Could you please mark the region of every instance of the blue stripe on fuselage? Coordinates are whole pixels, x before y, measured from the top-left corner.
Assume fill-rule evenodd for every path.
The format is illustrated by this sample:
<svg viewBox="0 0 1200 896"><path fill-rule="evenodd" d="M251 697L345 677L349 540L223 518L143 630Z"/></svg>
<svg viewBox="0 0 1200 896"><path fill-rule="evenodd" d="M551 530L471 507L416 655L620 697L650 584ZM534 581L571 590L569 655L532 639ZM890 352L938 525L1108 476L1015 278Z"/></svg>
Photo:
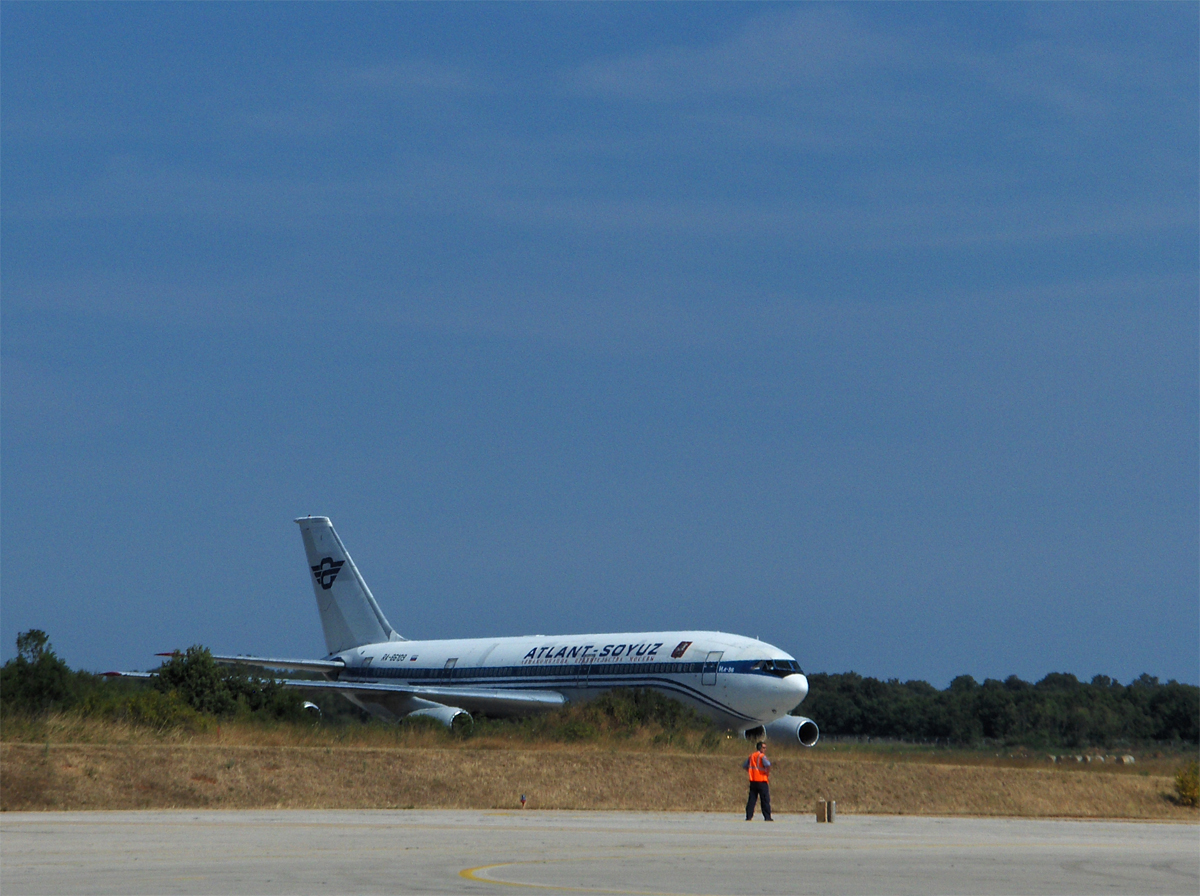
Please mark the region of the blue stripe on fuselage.
<svg viewBox="0 0 1200 896"><path fill-rule="evenodd" d="M731 716L749 721L756 720L714 698L709 690L702 690L684 681L660 677L664 675L699 675L703 673L773 675L769 672L752 668L759 660L721 662L715 670L705 662L651 662L604 664L600 663L563 665L533 664L523 666L434 668L376 667L350 667L338 675L339 680L383 683L383 679L401 679L404 685L418 688L423 686L498 687L516 690L531 690L549 687L601 689L621 687L651 687L682 694Z"/></svg>
<svg viewBox="0 0 1200 896"><path fill-rule="evenodd" d="M386 678L397 678L414 685L427 681L486 684L498 678L523 680L532 677L546 677L554 680L573 677L593 677L597 675L682 674L700 674L704 672L726 674L747 674L776 677L776 673L756 667L761 660L720 662L714 670L710 664L702 662L661 662L569 664L536 664L496 667L413 668L401 666L360 667L350 666L340 673L341 679L362 678L368 680Z"/></svg>

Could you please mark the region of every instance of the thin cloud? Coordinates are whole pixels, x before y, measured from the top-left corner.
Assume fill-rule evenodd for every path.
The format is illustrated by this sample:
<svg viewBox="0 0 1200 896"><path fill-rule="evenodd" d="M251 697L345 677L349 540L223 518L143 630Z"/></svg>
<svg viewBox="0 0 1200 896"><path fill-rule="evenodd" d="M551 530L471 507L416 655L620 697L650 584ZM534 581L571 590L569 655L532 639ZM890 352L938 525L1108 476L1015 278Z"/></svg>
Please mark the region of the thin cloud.
<svg viewBox="0 0 1200 896"><path fill-rule="evenodd" d="M997 49L980 47L947 25L927 21L923 26L891 26L886 32L872 26L859 9L812 7L755 18L729 40L698 47L664 47L637 55L591 61L563 78L567 94L685 108L697 103L768 101L780 125L798 113L827 115L799 129L800 136L811 143L814 127L835 127L839 120L919 124L923 120L936 122L951 109L958 116L978 116L992 103L1022 102L1081 122L1103 118L1148 94L1184 94L1194 81L1195 67L1164 55L1152 41L1128 41L1116 46L1099 34L1082 32L1077 23L1055 23L1022 40Z"/></svg>
<svg viewBox="0 0 1200 896"><path fill-rule="evenodd" d="M902 59L901 42L897 37L886 37L866 29L857 18L838 8L804 8L784 15L769 15L752 21L730 40L704 47L667 47L634 56L589 62L567 79L566 90L577 93L654 102L672 102L703 96L761 96L792 90L805 85L840 81L864 71Z"/></svg>
<svg viewBox="0 0 1200 896"><path fill-rule="evenodd" d="M138 160L125 160L81 187L7 203L4 216L11 221L33 222L63 220L186 218L213 218L271 227L303 228L308 223L337 216L375 215L394 211L412 191L412 178L388 173L358 178L328 179L201 173L187 169L151 166Z"/></svg>
<svg viewBox="0 0 1200 896"><path fill-rule="evenodd" d="M471 158L454 162L416 158L392 169L355 178L307 179L199 174L186 170L152 169L128 158L83 187L5 204L8 223L83 220L205 218L261 228L299 230L328 227L333 221L453 216L488 226L505 225L579 233L638 234L682 240L807 240L829 248L885 250L1034 244L1183 230L1195 225L1190 197L1104 196L1041 197L999 172L952 170L935 174L902 170L860 179L835 198L670 195L614 195L588 191L585 184L568 191L537 159L546 152L533 140L527 149L516 146L494 159Z"/></svg>

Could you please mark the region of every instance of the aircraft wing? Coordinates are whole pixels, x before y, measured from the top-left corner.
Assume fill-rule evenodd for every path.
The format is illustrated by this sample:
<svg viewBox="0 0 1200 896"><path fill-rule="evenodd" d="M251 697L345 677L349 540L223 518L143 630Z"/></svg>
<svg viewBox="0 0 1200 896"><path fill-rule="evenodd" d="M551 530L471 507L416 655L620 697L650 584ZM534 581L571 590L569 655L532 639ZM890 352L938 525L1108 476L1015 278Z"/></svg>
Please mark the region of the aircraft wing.
<svg viewBox="0 0 1200 896"><path fill-rule="evenodd" d="M213 660L222 665L246 666L265 669L272 668L294 671L325 673L338 673L346 668L343 661L273 658L242 655L222 655L212 654ZM103 674L109 677L151 678L156 673L124 672L112 671ZM176 652L160 652L155 656L166 657L176 656Z"/></svg>
<svg viewBox="0 0 1200 896"><path fill-rule="evenodd" d="M559 692L547 690L526 690L448 686L444 687L413 686L378 682L302 680L281 680L282 686L302 689L350 692L368 698L376 698L386 696L409 697L435 704L454 706L468 711L494 715L526 714L542 710L557 709L566 703L565 697Z"/></svg>
<svg viewBox="0 0 1200 896"><path fill-rule="evenodd" d="M396 716L402 716L417 709L435 706L452 706L471 712L497 716L526 715L533 712L557 709L567 702L560 692L549 690L527 690L462 686L425 686L385 682L345 681L318 679L283 679L278 682L285 687L310 690L335 691L356 695L361 699L390 706ZM342 661L304 660L249 656L213 655L213 659L221 664L324 673L340 673L346 668ZM110 672L105 675L148 679L157 674L146 672Z"/></svg>
<svg viewBox="0 0 1200 896"><path fill-rule="evenodd" d="M441 686L417 686L386 682L307 680L290 679L279 682L286 687L347 692L376 697L390 695L396 698L416 698L430 703L456 706L470 712L478 712L490 715L518 715L561 707L567 700L557 691ZM298 660L247 656L213 655L214 660L223 664L326 673L341 673L346 667L342 661L316 660Z"/></svg>

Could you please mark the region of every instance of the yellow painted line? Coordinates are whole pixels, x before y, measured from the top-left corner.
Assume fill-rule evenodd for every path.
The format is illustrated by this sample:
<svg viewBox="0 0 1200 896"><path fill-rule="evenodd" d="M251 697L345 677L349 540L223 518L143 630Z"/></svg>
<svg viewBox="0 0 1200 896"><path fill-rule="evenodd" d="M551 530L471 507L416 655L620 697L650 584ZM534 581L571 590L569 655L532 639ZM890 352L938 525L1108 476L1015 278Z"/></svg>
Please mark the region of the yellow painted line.
<svg viewBox="0 0 1200 896"><path fill-rule="evenodd" d="M615 896L700 896L691 893L611 889L500 880L490 876L486 873L499 868L584 862L625 861L631 856L572 856L554 860L519 861L496 863L464 869L459 872L460 877L475 882L521 888L580 893L611 894ZM855 844L855 848L884 851L933 850L960 848L1020 848L1034 846L1054 847L1050 844L1024 843L960 843L946 842L925 844ZM791 844L786 846L762 846L748 850L750 854L760 855L778 853L817 852L838 851L839 844ZM635 858L646 859L711 854L712 850L683 848L676 850L657 850L638 854ZM1111 849L1111 844L1078 843L1070 844L1071 848Z"/></svg>

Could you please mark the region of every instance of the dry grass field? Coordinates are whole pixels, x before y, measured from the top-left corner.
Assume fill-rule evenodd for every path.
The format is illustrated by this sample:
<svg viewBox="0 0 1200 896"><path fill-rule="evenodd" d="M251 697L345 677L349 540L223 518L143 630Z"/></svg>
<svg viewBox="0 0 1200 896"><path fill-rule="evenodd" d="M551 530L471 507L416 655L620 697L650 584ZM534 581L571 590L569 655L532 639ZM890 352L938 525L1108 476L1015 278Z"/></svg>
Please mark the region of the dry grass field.
<svg viewBox="0 0 1200 896"><path fill-rule="evenodd" d="M664 743L645 736L576 744L451 737L435 729L362 728L356 731L229 725L210 733L159 735L139 729L64 717L6 733L0 748L0 810L176 808L516 808L522 792L528 796L528 809L672 810L738 812L745 803L745 779L740 763L749 747L742 741ZM772 745L772 794L777 813L809 813L818 798L836 799L841 813L960 815L1197 820L1197 810L1175 805L1170 769L1153 762L1132 767L1053 766L1044 757L1021 759L965 753L909 753L830 745L810 750Z"/></svg>

